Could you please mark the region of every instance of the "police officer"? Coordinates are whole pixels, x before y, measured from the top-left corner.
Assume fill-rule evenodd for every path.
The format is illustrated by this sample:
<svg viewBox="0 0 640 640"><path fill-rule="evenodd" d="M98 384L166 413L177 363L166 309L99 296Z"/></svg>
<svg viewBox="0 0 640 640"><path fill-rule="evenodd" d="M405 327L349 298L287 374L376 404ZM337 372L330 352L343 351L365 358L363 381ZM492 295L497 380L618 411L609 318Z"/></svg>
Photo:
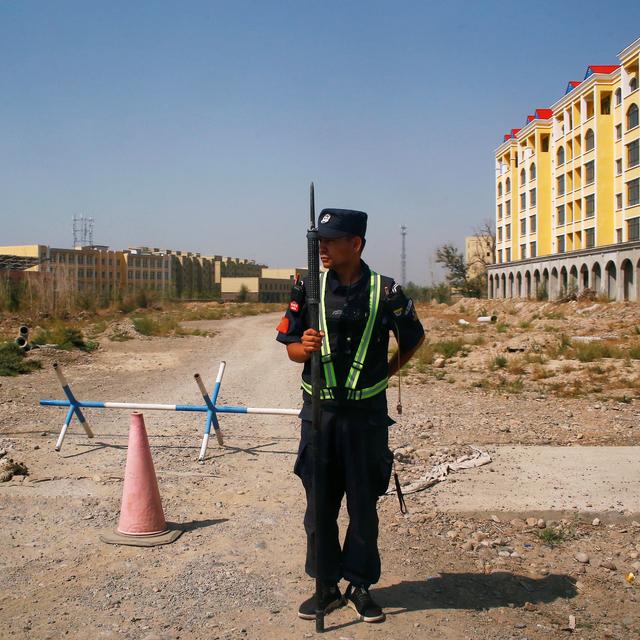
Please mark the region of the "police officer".
<svg viewBox="0 0 640 640"><path fill-rule="evenodd" d="M289 359L304 364L302 376L303 401L301 437L294 473L301 478L306 494L307 506L304 522L307 539L306 573L315 579L317 570L323 585L320 593L321 607L326 613L345 604L353 608L359 619L368 622L382 622L386 615L369 594L369 587L379 580L381 568L377 544L378 532L377 500L387 490L394 458L388 447L388 426L394 423L387 414L386 390L388 378L410 359L424 339L424 332L411 300L392 279L375 273L360 259L365 243L367 216L364 212L340 209L325 209L320 213L318 227L321 264L327 271L321 275L320 332L310 328L304 283L294 284L289 306L278 327L277 340L286 345ZM323 379L320 448L318 459L323 480L319 484L318 511L322 529L318 568L314 565L315 526L313 497L313 451L311 447L311 353L320 350ZM337 517L345 493L349 518L344 544L340 547ZM305 619L315 619L315 594L300 605L298 615ZM388 347L390 331L398 338L400 355L388 362ZM343 596L337 583L343 578L350 582Z"/></svg>

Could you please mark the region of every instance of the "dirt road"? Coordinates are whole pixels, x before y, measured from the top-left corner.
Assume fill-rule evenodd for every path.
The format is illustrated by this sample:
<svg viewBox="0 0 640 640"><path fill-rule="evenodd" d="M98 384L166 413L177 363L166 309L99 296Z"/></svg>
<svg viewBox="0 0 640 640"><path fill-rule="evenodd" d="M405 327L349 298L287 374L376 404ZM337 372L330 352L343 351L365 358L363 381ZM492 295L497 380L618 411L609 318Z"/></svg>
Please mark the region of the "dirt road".
<svg viewBox="0 0 640 640"><path fill-rule="evenodd" d="M200 415L147 412L145 416L167 518L187 529L174 545L149 549L103 545L97 535L116 526L125 460L128 417L126 412L92 410L90 416L97 438L89 441L75 425L59 455L52 450L63 413L36 406L41 397L61 397L49 365L43 371L17 379L3 379L0 389L0 445L28 465L31 476L0 485L0 566L0 637L23 638L267 638L311 638L314 624L296 619L298 602L309 594L313 583L303 574L303 491L291 471L297 445L296 418L223 415L224 449L212 442L205 465L196 464L204 420ZM565 638L569 615L576 615L582 638L638 637L638 589L622 576L640 552L637 475L613 474L604 485L598 464L583 466L563 447L512 448L505 437L476 439L470 424L464 442L436 420L461 406L459 397L435 394L430 384L405 388L407 411L391 436L395 445L410 443L431 455L480 440L496 459L490 466L468 471L431 491L408 496L410 515L400 516L393 496L381 501L383 576L376 593L389 614L385 625L355 623L351 609L338 610L329 617L327 638ZM228 363L219 403L290 407L299 405L298 371L273 339L277 314L199 323L198 327L217 332L214 337L162 338L105 343L97 354L70 358L66 370L77 396L87 399L179 403L199 400L192 373L199 372L210 387L221 358ZM555 518L568 531L561 545L544 542L524 517ZM588 490L578 499L548 478L573 474L582 488L594 479L600 488L595 499ZM606 467L620 468L618 453L633 467L637 447L601 449L611 456ZM464 401L479 414L496 409L491 396L471 393ZM580 511L598 512L602 521L598 528L579 519ZM589 552L590 561L582 564L573 558L578 551ZM558 474L558 460L564 458L573 470ZM477 539L478 545L463 547L464 541ZM531 471L545 481L531 482ZM490 474L494 493L486 490Z"/></svg>

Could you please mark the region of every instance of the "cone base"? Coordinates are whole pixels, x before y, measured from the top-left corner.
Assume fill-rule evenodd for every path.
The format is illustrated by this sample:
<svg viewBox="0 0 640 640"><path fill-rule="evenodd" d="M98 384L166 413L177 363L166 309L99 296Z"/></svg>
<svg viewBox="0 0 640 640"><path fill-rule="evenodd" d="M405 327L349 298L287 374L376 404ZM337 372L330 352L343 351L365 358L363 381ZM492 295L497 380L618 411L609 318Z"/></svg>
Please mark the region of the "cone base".
<svg viewBox="0 0 640 640"><path fill-rule="evenodd" d="M120 533L116 531L99 535L101 541L108 544L112 544L143 547L150 547L172 543L180 537L184 531L169 523L166 531L154 534L142 535L129 535Z"/></svg>

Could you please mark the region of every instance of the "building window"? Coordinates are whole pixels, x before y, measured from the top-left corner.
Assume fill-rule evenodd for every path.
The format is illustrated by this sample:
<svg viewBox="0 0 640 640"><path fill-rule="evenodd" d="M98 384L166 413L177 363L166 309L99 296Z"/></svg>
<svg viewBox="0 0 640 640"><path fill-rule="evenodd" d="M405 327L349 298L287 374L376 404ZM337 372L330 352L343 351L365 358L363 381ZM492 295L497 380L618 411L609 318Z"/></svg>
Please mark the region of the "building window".
<svg viewBox="0 0 640 640"><path fill-rule="evenodd" d="M511 224L507 224L505 228L506 238L507 241L511 239Z"/></svg>
<svg viewBox="0 0 640 640"><path fill-rule="evenodd" d="M530 197L530 207L532 208L536 206L536 189L534 188L535 189L531 189L529 193Z"/></svg>
<svg viewBox="0 0 640 640"><path fill-rule="evenodd" d="M635 241L640 240L640 218L636 217L627 221L628 237L628 241Z"/></svg>
<svg viewBox="0 0 640 640"><path fill-rule="evenodd" d="M501 248L498 252L498 263L502 263L503 261L503 252Z"/></svg>
<svg viewBox="0 0 640 640"><path fill-rule="evenodd" d="M616 175L620 175L622 172L622 159L620 158L618 159L617 159L615 164L616 168Z"/></svg>
<svg viewBox="0 0 640 640"><path fill-rule="evenodd" d="M622 241L622 229L620 228L618 229L616 229L616 241L617 243L621 243Z"/></svg>
<svg viewBox="0 0 640 640"><path fill-rule="evenodd" d="M585 198L585 217L589 218L594 217L595 213L595 197L593 193Z"/></svg>
<svg viewBox="0 0 640 640"><path fill-rule="evenodd" d="M530 169L530 180L535 180L536 178L536 167L535 163L532 163Z"/></svg>
<svg viewBox="0 0 640 640"><path fill-rule="evenodd" d="M557 252L560 253L564 253L565 251L565 239L564 235L560 235L562 236L557 236Z"/></svg>
<svg viewBox="0 0 640 640"><path fill-rule="evenodd" d="M529 225L530 233L535 233L536 231L536 223L537 225L536 215L532 215L529 219Z"/></svg>
<svg viewBox="0 0 640 640"><path fill-rule="evenodd" d="M520 247L520 259L526 259L526 244L521 244Z"/></svg>
<svg viewBox="0 0 640 640"><path fill-rule="evenodd" d="M557 188L558 194L559 196L564 195L565 191L565 177L566 176L562 175L557 178Z"/></svg>
<svg viewBox="0 0 640 640"><path fill-rule="evenodd" d="M498 227L498 241L501 242L502 242L503 238L503 231L502 227Z"/></svg>
<svg viewBox="0 0 640 640"><path fill-rule="evenodd" d="M629 81L629 88L630 92L631 92L635 91L638 87L637 82L637 76L632 76Z"/></svg>
<svg viewBox="0 0 640 640"><path fill-rule="evenodd" d="M498 184L498 197L502 197L503 191L502 183L500 181Z"/></svg>
<svg viewBox="0 0 640 640"><path fill-rule="evenodd" d="M585 234L586 248L593 248L595 245L595 230L594 228L590 228L585 230Z"/></svg>
<svg viewBox="0 0 640 640"><path fill-rule="evenodd" d="M510 178L507 178L505 184L506 193L510 193L511 191L511 183Z"/></svg>
<svg viewBox="0 0 640 640"><path fill-rule="evenodd" d="M508 248L506 250L506 261L509 262L511 261L511 250L512 249Z"/></svg>
<svg viewBox="0 0 640 640"><path fill-rule="evenodd" d="M585 184L588 185L594 182L595 176L595 162L593 160L585 164Z"/></svg>
<svg viewBox="0 0 640 640"><path fill-rule="evenodd" d="M526 235L526 218L520 221L520 233L522 236Z"/></svg>
<svg viewBox="0 0 640 640"><path fill-rule="evenodd" d="M615 127L615 131L616 141L618 141L622 139L622 126L621 124L617 124Z"/></svg>
<svg viewBox="0 0 640 640"><path fill-rule="evenodd" d="M562 146L558 149L557 154L557 162L558 166L562 166L564 164L565 160L565 154L564 149Z"/></svg>
<svg viewBox="0 0 640 640"><path fill-rule="evenodd" d="M511 216L511 200L508 200L506 203L506 216L509 217Z"/></svg>
<svg viewBox="0 0 640 640"><path fill-rule="evenodd" d="M565 207L566 206L562 205L557 207L557 220L556 225L560 226L565 224Z"/></svg>
<svg viewBox="0 0 640 640"><path fill-rule="evenodd" d="M633 128L637 127L639 122L638 107L636 104L632 104L627 111L627 130L633 129Z"/></svg>
<svg viewBox="0 0 640 640"><path fill-rule="evenodd" d="M520 209L521 211L526 210L526 193L522 193L521 195L520 193Z"/></svg>
<svg viewBox="0 0 640 640"><path fill-rule="evenodd" d="M617 195L616 193L616 210L621 210L622 208L622 193L618 193Z"/></svg>
<svg viewBox="0 0 640 640"><path fill-rule="evenodd" d="M499 205L498 206L498 219L502 219L502 204L501 204Z"/></svg>
<svg viewBox="0 0 640 640"><path fill-rule="evenodd" d="M619 87L615 92L615 102L616 106L620 105L622 100L621 91L621 90Z"/></svg>
<svg viewBox="0 0 640 640"><path fill-rule="evenodd" d="M639 191L640 187L640 178L637 178L627 183L627 206L631 207L640 204L640 195Z"/></svg>
<svg viewBox="0 0 640 640"><path fill-rule="evenodd" d="M640 140L637 139L627 145L628 152L627 157L627 164L628 168L636 167L640 163L639 150L639 146Z"/></svg>
<svg viewBox="0 0 640 640"><path fill-rule="evenodd" d="M532 258L537 256L537 244L535 241L530 243L530 257Z"/></svg>
<svg viewBox="0 0 640 640"><path fill-rule="evenodd" d="M585 137L585 151L589 151L593 149L594 147L594 134L592 129L590 129L586 132Z"/></svg>
<svg viewBox="0 0 640 640"><path fill-rule="evenodd" d="M523 168L520 173L520 179L521 185L527 184L526 183L526 173L524 168Z"/></svg>

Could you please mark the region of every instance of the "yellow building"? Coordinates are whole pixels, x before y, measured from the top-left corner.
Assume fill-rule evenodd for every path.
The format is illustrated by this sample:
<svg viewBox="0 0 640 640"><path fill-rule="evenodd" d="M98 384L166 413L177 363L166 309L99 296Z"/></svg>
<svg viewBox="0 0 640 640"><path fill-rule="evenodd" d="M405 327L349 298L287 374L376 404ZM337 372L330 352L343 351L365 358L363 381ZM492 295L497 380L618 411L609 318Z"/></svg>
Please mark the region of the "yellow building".
<svg viewBox="0 0 640 640"><path fill-rule="evenodd" d="M494 243L491 237L487 235L474 235L465 237L465 262L467 266L468 275L471 279L485 274L488 265L494 263Z"/></svg>
<svg viewBox="0 0 640 640"><path fill-rule="evenodd" d="M589 65L583 81L570 81L563 96L549 108L536 110L527 117L523 127L509 132L495 152L496 226L496 265L488 269L489 297L559 297L588 287L613 299L640 299L638 284L640 253L640 177L638 112L640 108L638 85L640 56L640 38L619 53L619 65Z"/></svg>

